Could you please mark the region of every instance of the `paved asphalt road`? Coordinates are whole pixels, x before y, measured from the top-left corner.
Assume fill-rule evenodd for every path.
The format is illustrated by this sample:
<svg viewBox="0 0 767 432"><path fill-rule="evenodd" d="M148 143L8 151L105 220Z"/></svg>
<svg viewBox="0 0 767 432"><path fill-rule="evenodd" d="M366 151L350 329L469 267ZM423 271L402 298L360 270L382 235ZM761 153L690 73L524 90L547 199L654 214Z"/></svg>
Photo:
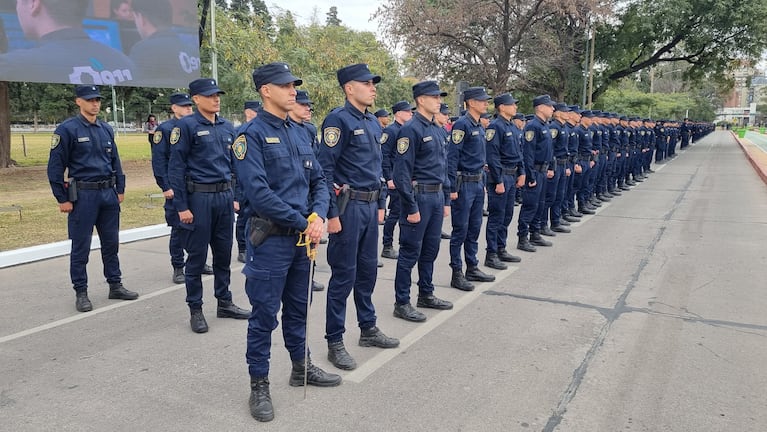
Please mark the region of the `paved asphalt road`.
<svg viewBox="0 0 767 432"><path fill-rule="evenodd" d="M93 313L75 313L66 257L0 270L0 431L502 431L767 431L767 188L756 175L729 132L716 132L663 166L646 181L574 227L574 233L557 235L552 248L540 248L512 269L496 273L498 280L469 294L449 288L447 241L443 242L436 273L437 294L456 303L455 311L427 311L429 321L417 325L392 318L394 260L381 269L375 299L382 330L403 340L400 349L387 351L355 345L359 332L350 306L346 342L361 368L344 374L345 383L336 389L309 388L306 401L301 388L288 387L289 362L279 330L274 332L271 381L277 419L262 425L251 419L247 406L249 387L244 357L246 322L216 319L210 276L206 278L206 310L211 330L202 336L190 332L183 288L170 283L166 237L123 245L120 253L126 286L143 294L137 302L108 301L97 250L91 254L90 272ZM318 295L311 313L310 344L315 362L331 370L323 338L324 295ZM237 304L247 305L240 263L234 263L232 286ZM327 283L329 269L321 254L317 276Z"/></svg>

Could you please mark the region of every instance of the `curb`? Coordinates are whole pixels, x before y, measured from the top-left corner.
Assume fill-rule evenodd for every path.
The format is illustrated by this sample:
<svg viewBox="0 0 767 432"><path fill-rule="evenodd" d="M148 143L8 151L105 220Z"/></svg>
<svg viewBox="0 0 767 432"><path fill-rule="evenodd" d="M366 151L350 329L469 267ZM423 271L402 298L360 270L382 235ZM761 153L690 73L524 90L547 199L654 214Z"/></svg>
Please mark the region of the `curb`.
<svg viewBox="0 0 767 432"><path fill-rule="evenodd" d="M71 240L59 242L0 252L0 269L17 265L68 255L71 249ZM164 224L149 226L120 231L119 236L121 244L152 238L164 236L170 234L170 227ZM92 238L91 250L100 249L100 241L98 236L94 235Z"/></svg>
<svg viewBox="0 0 767 432"><path fill-rule="evenodd" d="M730 131L733 137L737 142L746 156L748 160L754 169L765 184L767 184L767 163L763 162L760 162L749 147L753 147L753 144L749 145L743 143L739 137L732 131Z"/></svg>

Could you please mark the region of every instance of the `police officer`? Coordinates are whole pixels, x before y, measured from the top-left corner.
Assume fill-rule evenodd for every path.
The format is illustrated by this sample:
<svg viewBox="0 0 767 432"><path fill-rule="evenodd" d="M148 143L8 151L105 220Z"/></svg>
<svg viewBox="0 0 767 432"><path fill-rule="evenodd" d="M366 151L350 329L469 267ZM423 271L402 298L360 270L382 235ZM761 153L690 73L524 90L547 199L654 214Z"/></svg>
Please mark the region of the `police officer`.
<svg viewBox="0 0 767 432"><path fill-rule="evenodd" d="M254 312L249 319L246 356L251 382L249 405L251 414L257 421L271 421L274 417L268 379L272 331L278 326L277 316L282 302L283 338L292 362L292 370L289 382L290 386L303 386L305 368L307 384L325 387L340 385L341 377L324 371L310 362L305 364L306 327L308 295L307 290L310 268L307 247L297 245L301 233L307 237L312 247L316 247L322 235L328 204L328 190L320 167L311 146L312 142L303 127L289 119L288 115L296 106L296 87L303 81L294 76L286 63L272 63L257 68L253 73L254 84L263 101L263 109L258 117L244 127L232 148L249 216L253 216L248 225L247 261L243 271L246 277L246 290ZM259 230L265 222L270 228L265 232Z"/></svg>
<svg viewBox="0 0 767 432"><path fill-rule="evenodd" d="M435 81L423 81L413 85L413 96L416 103L416 112L411 120L400 129L396 139L396 154L394 162L394 183L402 205L402 214L400 218L400 250L395 277L395 297L394 316L412 322L426 321L426 315L414 308L410 302L411 275L413 267L418 264L418 307L444 310L453 308L452 304L433 295L434 290L433 279L434 262L439 252L441 230L444 216L448 215L450 207L446 206L448 186L444 140L445 136L438 124L434 122L434 117L440 112L441 98L447 95Z"/></svg>
<svg viewBox="0 0 767 432"><path fill-rule="evenodd" d="M451 187L451 214L452 232L450 242L450 266L452 270L451 286L460 290L469 291L474 290L474 285L469 281L492 282L496 277L485 273L478 268L478 238L481 230L484 201L485 131L480 122L481 115L487 111L489 96L483 87L471 87L464 91L464 99L467 105L467 111L454 123L451 133L451 143L448 147L448 174ZM463 247L467 266L465 277L462 270L463 264L461 257Z"/></svg>
<svg viewBox="0 0 767 432"><path fill-rule="evenodd" d="M199 75L200 61L197 48L192 43L186 43L172 27L173 23L173 12L170 0L132 0L131 5L137 30L142 39L131 48L130 55L136 66L136 79L141 81L145 85L172 87L177 86L179 81L186 82Z"/></svg>
<svg viewBox="0 0 767 432"><path fill-rule="evenodd" d="M238 248L237 260L240 262L245 263L246 253L246 245L245 228L248 217L242 213L245 207L242 196L238 196L242 193L239 187L235 189L235 199L240 205L240 210L236 211L237 215L235 226L235 236ZM244 130L248 122L257 117L258 111L261 107L261 102L253 100L249 100L244 103L244 108L243 113L244 117L244 121L239 130L238 129L238 134Z"/></svg>
<svg viewBox="0 0 767 432"><path fill-rule="evenodd" d="M526 174L526 182L523 192L523 202L518 221L518 249L529 252L536 252L534 245L551 247L552 243L542 238L540 232L540 218L537 217L539 208L545 205L546 179L549 175L549 165L553 157L553 148L550 130L547 124L553 115L554 104L549 95L541 95L534 98L533 102L535 113L534 117L526 123L524 130L523 147L523 157Z"/></svg>
<svg viewBox="0 0 767 432"><path fill-rule="evenodd" d="M380 109L374 113L374 115L378 121L382 129L385 128L391 123L390 114L386 109Z"/></svg>
<svg viewBox="0 0 767 432"><path fill-rule="evenodd" d="M197 113L178 120L170 135L171 156L168 168L171 186L174 192L173 203L179 215L184 247L188 254L185 268L186 298L190 311L190 326L195 333L207 332L208 326L202 311L202 302L203 287L201 277L207 255L209 244L213 255L214 293L218 300L217 317L224 318L246 319L251 313L236 306L232 301L232 294L229 288L234 212L240 208L234 198L232 187L233 173L232 149L235 133L233 125L217 115L220 109L220 94L224 93L217 85L215 80L208 78L200 78L189 83L189 92L197 108Z"/></svg>
<svg viewBox="0 0 767 432"><path fill-rule="evenodd" d="M94 225L99 235L104 274L109 285L109 299L135 300L139 294L123 288L118 253L120 204L123 200L125 191L125 180L112 129L107 123L100 121L97 117L101 107L101 96L97 87L89 85L75 87L75 102L79 109L79 115L66 120L57 127L52 138L47 173L53 194L59 204L60 212L68 214L68 237L71 241L70 266L70 276L76 295L75 308L81 312L91 311L93 307L87 295L88 283L87 267ZM69 180L65 184L64 171L68 170Z"/></svg>
<svg viewBox="0 0 767 432"><path fill-rule="evenodd" d="M152 169L157 184L161 189L166 200L164 205L166 224L172 228L169 239L169 249L173 271L172 278L174 283L180 284L185 282L184 271L184 251L181 238L178 215L172 202L174 194L168 175L168 165L170 158L170 148L169 139L178 119L192 114L192 101L186 93L173 93L170 97L171 109L173 117L159 125L153 137L152 148ZM203 274L213 274L213 268L206 264L203 270Z"/></svg>
<svg viewBox="0 0 767 432"><path fill-rule="evenodd" d="M328 345L328 359L338 368L349 370L356 368L356 363L344 346L343 337L345 330L346 305L349 295L353 290L358 322L361 331L359 345L392 348L399 346L399 340L385 335L376 325L375 307L371 301L377 275L378 222L383 222L384 203L381 199L382 181L380 137L382 133L380 125L368 109L374 102L376 95L376 85L382 78L371 73L366 64L353 64L337 70L337 78L346 98L345 105L330 112L323 122L320 149L318 157L330 189L330 202L327 227L329 238L327 258L332 272L327 291L326 338Z"/></svg>
<svg viewBox="0 0 767 432"><path fill-rule="evenodd" d="M452 130L452 124L450 118L450 109L448 105L444 103L440 103L440 112L434 115L434 120L440 128L440 133L444 136L440 139L445 149L444 153L447 158L447 145L449 144L450 130ZM444 240L451 238L451 234L441 230L440 238Z"/></svg>
<svg viewBox="0 0 767 432"><path fill-rule="evenodd" d="M509 92L494 97L494 104L497 115L486 130L486 156L488 168L487 182L488 208L488 218L486 228L486 256L484 265L496 269L507 269L505 262L520 262L521 258L508 253L506 249L508 231L508 227L512 220L516 190L524 185L525 179L523 162L519 144L520 132L512 121L517 109L517 100Z"/></svg>
<svg viewBox="0 0 767 432"><path fill-rule="evenodd" d="M548 231L547 221L550 220L551 227L550 231L564 233L572 232L567 226L569 222L562 219L562 206L567 186L568 178L572 175L568 165L569 159L568 148L570 133L566 120L569 116L569 105L562 103L556 103L554 107L553 119L550 124L550 128L553 145L553 157L552 162L554 170L554 174L551 178L547 178L547 185L545 205L546 208L543 215L543 224L540 232Z"/></svg>
<svg viewBox="0 0 767 432"><path fill-rule="evenodd" d="M393 166L396 152L395 147L395 143L399 131L402 126L413 117L413 108L409 102L405 101L399 101L392 106L391 109L394 116L394 121L384 128L381 138L382 162L382 169L387 188L389 201L388 207L389 211L387 216L384 222L382 240L384 246L380 257L391 259L397 259L398 255L396 251L393 247L393 231L400 217L400 207L399 194L396 193L393 178Z"/></svg>
<svg viewBox="0 0 767 432"><path fill-rule="evenodd" d="M595 214L595 209L589 202L587 183L590 170L593 168L594 164L592 151L593 137L592 131L589 129L593 121L593 112L589 110L582 110L580 114L581 116L579 125L575 129L578 139L578 151L574 168L575 174L574 184L573 188L576 195L578 213L585 214Z"/></svg>
<svg viewBox="0 0 767 432"><path fill-rule="evenodd" d="M289 118L304 131L307 136L312 148L316 155L319 150L319 143L316 126L311 122L312 112L312 102L307 91L303 90L296 90L295 106L288 113ZM312 278L312 291L323 291L326 287ZM313 262L313 272L317 262Z"/></svg>
<svg viewBox="0 0 767 432"><path fill-rule="evenodd" d="M5 81L66 82L74 84L106 84L125 85L134 81L135 65L125 54L111 47L90 38L83 29L82 23L91 0L52 0L24 1L18 0L16 10L19 24L26 38L39 44L34 48L14 50L0 56L0 76Z"/></svg>

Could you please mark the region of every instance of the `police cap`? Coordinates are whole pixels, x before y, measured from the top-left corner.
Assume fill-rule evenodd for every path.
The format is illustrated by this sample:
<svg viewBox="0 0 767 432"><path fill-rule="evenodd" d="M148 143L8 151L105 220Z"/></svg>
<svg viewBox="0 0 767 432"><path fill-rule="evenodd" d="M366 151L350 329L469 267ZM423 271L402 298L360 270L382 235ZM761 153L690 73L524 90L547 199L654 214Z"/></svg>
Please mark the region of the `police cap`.
<svg viewBox="0 0 767 432"><path fill-rule="evenodd" d="M306 105L310 105L313 103L312 102L309 97L308 92L304 90L297 90L296 101L296 103Z"/></svg>
<svg viewBox="0 0 767 432"><path fill-rule="evenodd" d="M394 104L391 108L392 113L396 113L400 111L412 111L413 108L409 102L403 100L398 102Z"/></svg>
<svg viewBox="0 0 767 432"><path fill-rule="evenodd" d="M580 113L582 117L591 118L595 117L593 111L589 110L582 110Z"/></svg>
<svg viewBox="0 0 767 432"><path fill-rule="evenodd" d="M193 103L188 95L184 93L174 93L169 96L170 104L180 106L191 106Z"/></svg>
<svg viewBox="0 0 767 432"><path fill-rule="evenodd" d="M533 120L532 119L536 116L533 114L528 114L524 116L524 120L527 121Z"/></svg>
<svg viewBox="0 0 767 432"><path fill-rule="evenodd" d="M437 82L435 81L422 81L415 84L412 88L414 98L424 95L429 96L439 96L443 97L447 96L447 93L441 90Z"/></svg>
<svg viewBox="0 0 767 432"><path fill-rule="evenodd" d="M340 85L342 86L351 81L367 82L372 80L375 85L381 81L381 76L372 74L369 69L367 64L359 63L361 64L355 64L349 65L337 70L337 78Z"/></svg>
<svg viewBox="0 0 767 432"><path fill-rule="evenodd" d="M484 87L470 87L464 91L464 99L467 100L472 100L470 99L476 100L483 101L491 99L491 98L487 93Z"/></svg>
<svg viewBox="0 0 767 432"><path fill-rule="evenodd" d="M445 115L449 115L450 114L450 110L448 105L444 103L441 103L440 106L440 113Z"/></svg>
<svg viewBox="0 0 767 432"><path fill-rule="evenodd" d="M487 119L493 118L491 117L493 116L489 113L485 112L485 113L480 114L480 118Z"/></svg>
<svg viewBox="0 0 767 432"><path fill-rule="evenodd" d="M511 118L514 120L523 120L525 119L525 115L521 113L517 113Z"/></svg>
<svg viewBox="0 0 767 432"><path fill-rule="evenodd" d="M250 100L251 101L246 101L244 104L244 109L250 109L254 111L258 110L262 105L260 101Z"/></svg>
<svg viewBox="0 0 767 432"><path fill-rule="evenodd" d="M627 116L621 116L620 115L619 120L623 121L627 121L629 120Z"/></svg>
<svg viewBox="0 0 767 432"><path fill-rule="evenodd" d="M571 111L578 112L580 111L580 107L577 105L570 105L568 106L570 110Z"/></svg>
<svg viewBox="0 0 767 432"><path fill-rule="evenodd" d="M494 104L496 107L502 105L513 105L515 104L519 101L513 97L510 93L505 93L500 95L499 95L494 98Z"/></svg>
<svg viewBox="0 0 767 432"><path fill-rule="evenodd" d="M562 112L569 112L571 111L569 106L567 104L563 103L556 103L554 106L555 111Z"/></svg>
<svg viewBox="0 0 767 432"><path fill-rule="evenodd" d="M92 85L80 85L75 87L75 93L76 97L86 100L94 99L98 98L102 98L99 92L99 87Z"/></svg>
<svg viewBox="0 0 767 432"><path fill-rule="evenodd" d="M217 85L216 80L209 78L200 78L193 81L189 84L189 92L190 96L200 95L205 96L210 96L216 94L226 94Z"/></svg>
<svg viewBox="0 0 767 432"><path fill-rule="evenodd" d="M278 62L262 65L254 70L252 76L256 89L260 89L263 85L270 84L282 85L292 83L297 86L301 85L303 81L291 73L289 66L286 63Z"/></svg>
<svg viewBox="0 0 767 432"><path fill-rule="evenodd" d="M385 109L380 109L374 113L375 117L379 118L383 117L387 117L390 115L388 111Z"/></svg>
<svg viewBox="0 0 767 432"><path fill-rule="evenodd" d="M543 105L554 106L554 102L549 95L545 94L547 95L540 95L534 98L533 102L533 106L535 107L539 105Z"/></svg>

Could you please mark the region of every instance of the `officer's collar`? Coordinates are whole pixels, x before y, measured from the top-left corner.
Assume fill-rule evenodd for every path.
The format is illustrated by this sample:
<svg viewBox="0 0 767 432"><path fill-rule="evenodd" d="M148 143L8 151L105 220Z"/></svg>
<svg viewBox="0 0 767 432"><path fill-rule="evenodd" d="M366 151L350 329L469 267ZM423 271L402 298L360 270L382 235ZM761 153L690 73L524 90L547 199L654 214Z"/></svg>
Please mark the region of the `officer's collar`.
<svg viewBox="0 0 767 432"><path fill-rule="evenodd" d="M198 111L195 111L194 115L195 115L199 123L212 125L216 124L220 124L224 122L224 120L217 114L214 115L215 122L212 122L209 120Z"/></svg>
<svg viewBox="0 0 767 432"><path fill-rule="evenodd" d="M265 110L260 110L257 119L261 117L261 120L273 127L278 129L284 126L292 124L290 118L286 114L286 118L281 118Z"/></svg>
<svg viewBox="0 0 767 432"><path fill-rule="evenodd" d="M434 124L436 125L433 120L433 116L431 119L427 118L419 112L415 111L413 115L413 118L415 118L422 123L426 125Z"/></svg>
<svg viewBox="0 0 767 432"><path fill-rule="evenodd" d="M364 112L362 112L358 109L352 104L347 99L345 103L345 108L355 117L359 119L365 119L369 113L366 108Z"/></svg>
<svg viewBox="0 0 767 432"><path fill-rule="evenodd" d="M82 125L88 126L92 126L101 127L101 125L98 118L96 118L95 122L92 123L85 118L81 113L78 113L77 116L78 120L84 124Z"/></svg>

